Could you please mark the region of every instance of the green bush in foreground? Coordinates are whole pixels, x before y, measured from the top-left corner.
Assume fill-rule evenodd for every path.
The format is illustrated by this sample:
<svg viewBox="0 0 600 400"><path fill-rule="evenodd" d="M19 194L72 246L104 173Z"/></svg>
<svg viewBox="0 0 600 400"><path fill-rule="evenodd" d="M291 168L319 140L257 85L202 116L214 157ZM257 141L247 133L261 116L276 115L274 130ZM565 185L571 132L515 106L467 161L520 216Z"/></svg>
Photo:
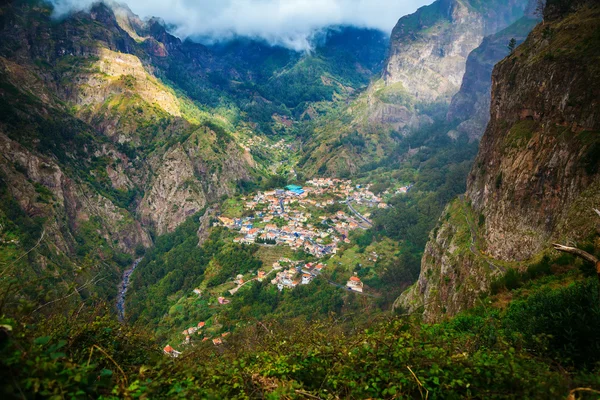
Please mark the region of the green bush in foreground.
<svg viewBox="0 0 600 400"><path fill-rule="evenodd" d="M596 348L583 336L593 331L597 307L587 307L590 301L595 303L596 284L592 278L565 288L544 291L512 304L505 310L476 310L439 325L421 325L417 319L388 317L356 327L349 319L308 322L300 318L286 322L270 321L251 323L226 339L224 345L216 347L209 342L186 348L177 360L162 355L160 349L144 331L119 324L99 311L55 316L33 325L4 321L15 330L1 345L2 386L3 398L213 398L217 399L280 398L357 398L502 399L507 398L530 399L566 398L570 390L577 387L600 387ZM573 334L562 333L561 327L570 327ZM589 330L578 320L590 322ZM591 349L585 358L580 358L587 348ZM580 314L575 320L573 310ZM537 342L546 346L533 346Z"/></svg>

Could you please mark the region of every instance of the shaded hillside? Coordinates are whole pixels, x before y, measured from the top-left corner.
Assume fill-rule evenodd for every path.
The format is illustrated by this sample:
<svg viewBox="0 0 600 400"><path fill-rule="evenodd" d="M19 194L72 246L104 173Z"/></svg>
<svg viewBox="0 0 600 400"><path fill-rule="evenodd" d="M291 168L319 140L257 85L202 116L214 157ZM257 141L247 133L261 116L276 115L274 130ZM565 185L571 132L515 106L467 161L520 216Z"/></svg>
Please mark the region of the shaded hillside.
<svg viewBox="0 0 600 400"><path fill-rule="evenodd" d="M533 14L522 18L505 29L493 35L486 37L478 48L471 52L467 60L465 75L459 92L453 97L446 117L448 121L457 126L451 135L466 133L472 141L481 138L489 121L490 115L490 105L492 77L492 72L495 65L510 53L509 44L513 38L516 46L520 45L539 21Z"/></svg>
<svg viewBox="0 0 600 400"><path fill-rule="evenodd" d="M398 304L412 310L424 307L426 320L439 320L444 314L451 315L475 304L477 294L488 290L495 277L508 273L514 268L522 271L548 253L553 241L588 243L595 250L594 234L598 231L593 209L599 203L598 138L600 109L598 79L600 9L594 5L581 7L576 11L567 11L538 25L523 44L495 68L493 76L491 120L481 143L480 151L469 177L466 197L450 205L434 231L426 248L419 281L399 299Z"/></svg>

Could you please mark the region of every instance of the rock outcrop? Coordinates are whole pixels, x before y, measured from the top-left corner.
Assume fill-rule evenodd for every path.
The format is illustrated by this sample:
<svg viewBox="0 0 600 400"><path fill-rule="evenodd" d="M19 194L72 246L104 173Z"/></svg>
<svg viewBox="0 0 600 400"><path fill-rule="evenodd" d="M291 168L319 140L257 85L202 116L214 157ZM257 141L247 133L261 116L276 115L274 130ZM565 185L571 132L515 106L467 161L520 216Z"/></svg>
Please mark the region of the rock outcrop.
<svg viewBox="0 0 600 400"><path fill-rule="evenodd" d="M486 37L478 48L471 52L467 60L465 73L460 90L452 99L447 115L447 122L458 124L451 136L463 133L467 134L470 140L479 140L483 134L490 118L491 79L494 66L510 53L509 46L510 40L515 39L515 46L520 45L540 20L532 13L525 16L505 29L493 35Z"/></svg>
<svg viewBox="0 0 600 400"><path fill-rule="evenodd" d="M414 14L401 18L392 33L389 56L384 71L383 77L387 86L397 85L399 91L405 92L412 101L429 103L438 102L449 102L451 98L458 90L462 82L465 71L467 58L472 51L480 45L484 37L493 34L506 27L522 16L528 4L527 0L489 1L438 0L431 5L421 8Z"/></svg>
<svg viewBox="0 0 600 400"><path fill-rule="evenodd" d="M304 168L307 175L321 174L325 171L333 175L344 175L356 173L360 167L373 162L394 151L399 137L429 126L435 121L445 118L450 101L459 89L464 77L468 55L481 44L484 37L496 33L517 21L529 10L531 0L489 1L437 0L432 4L400 19L392 34L387 58L383 71L382 78L372 83L367 90L350 103L343 114L344 124L340 124L340 117L332 119L323 118L317 125L314 134L305 147L307 161ZM366 145L354 148L337 145L347 136L359 134ZM471 120L461 127L461 131L471 132L478 131L474 136L481 136L483 129L476 127ZM478 98L475 105L481 104ZM489 86L489 79L485 83Z"/></svg>
<svg viewBox="0 0 600 400"><path fill-rule="evenodd" d="M483 137L479 154L469 177L466 197L449 206L428 243L422 262L422 271L418 282L398 299L396 306L415 310L422 306L426 321L436 321L447 315L452 315L472 305L479 294L489 289L490 281L509 267L519 268L551 248L550 243L556 240L574 242L587 238L596 232L594 209L600 202L600 63L600 44L597 32L600 25L600 7L592 2L568 9L560 13L554 12L535 28L524 43L512 54L497 65L493 74L491 120Z"/></svg>

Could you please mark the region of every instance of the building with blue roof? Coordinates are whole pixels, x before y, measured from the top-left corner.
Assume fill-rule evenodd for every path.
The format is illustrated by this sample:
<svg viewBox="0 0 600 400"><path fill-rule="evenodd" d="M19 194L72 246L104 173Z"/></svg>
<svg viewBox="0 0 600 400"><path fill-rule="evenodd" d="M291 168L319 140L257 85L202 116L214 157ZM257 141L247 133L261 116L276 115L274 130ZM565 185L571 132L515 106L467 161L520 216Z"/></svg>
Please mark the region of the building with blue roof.
<svg viewBox="0 0 600 400"><path fill-rule="evenodd" d="M304 193L306 193L305 192L302 187L303 186L293 185L289 185L284 188L289 192L290 192L293 194L298 196Z"/></svg>

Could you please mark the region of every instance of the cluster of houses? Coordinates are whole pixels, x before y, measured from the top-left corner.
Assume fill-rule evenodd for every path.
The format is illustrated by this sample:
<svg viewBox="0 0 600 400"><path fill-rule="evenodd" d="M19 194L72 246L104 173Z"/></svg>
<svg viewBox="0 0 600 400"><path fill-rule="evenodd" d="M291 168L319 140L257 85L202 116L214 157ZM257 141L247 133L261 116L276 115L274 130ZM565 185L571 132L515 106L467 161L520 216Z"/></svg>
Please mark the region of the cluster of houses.
<svg viewBox="0 0 600 400"><path fill-rule="evenodd" d="M375 195L374 193L370 191L370 185L365 187L361 185L353 185L350 180L344 180L329 178L318 178L306 182L306 184L314 188L311 192L317 195L330 193L350 201L373 208L387 208L388 206L381 197Z"/></svg>
<svg viewBox="0 0 600 400"><path fill-rule="evenodd" d="M350 201L375 207L388 207L381 200L366 188L352 186L351 181L327 178L312 180L306 183L310 186L305 188L293 184L283 189L257 193L251 198L243 198L246 210L253 211L253 216L241 218L230 218L226 216L219 216L215 225L239 231L241 235L233 241L245 244L260 243L269 245L286 245L295 250L303 250L317 257L323 257L336 254L341 242L349 243L348 235L350 231L361 228L360 221L341 210L332 215L323 215L321 211L313 219L313 213L309 212L309 208L321 209L339 203Z"/></svg>
<svg viewBox="0 0 600 400"><path fill-rule="evenodd" d="M294 262L288 269L281 271L276 274L275 278L271 280L271 284L276 285L279 290L288 289L292 289L300 285L307 285L311 283L313 279L321 273L325 265L321 263L312 263ZM279 268L280 264L276 263ZM274 263L274 270L276 267Z"/></svg>

